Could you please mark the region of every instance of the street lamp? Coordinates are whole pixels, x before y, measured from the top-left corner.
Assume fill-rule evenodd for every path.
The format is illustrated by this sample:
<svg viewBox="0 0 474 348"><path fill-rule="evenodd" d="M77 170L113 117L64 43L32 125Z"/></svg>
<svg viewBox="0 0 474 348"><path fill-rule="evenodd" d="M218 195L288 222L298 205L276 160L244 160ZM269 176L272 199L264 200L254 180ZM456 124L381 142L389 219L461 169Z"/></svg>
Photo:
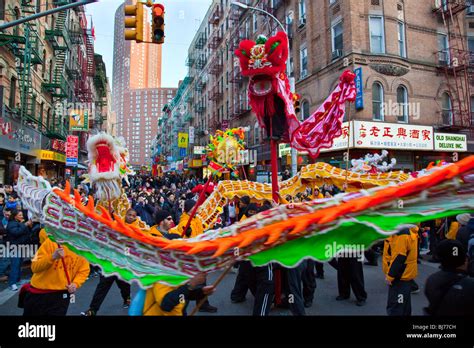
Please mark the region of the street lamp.
<svg viewBox="0 0 474 348"><path fill-rule="evenodd" d="M278 184L278 158L276 153L278 144L273 140L271 140L271 146L272 178L272 187L273 197L274 201L278 202L278 193L279 189ZM288 36L288 33L285 27L275 16L268 12L262 9L255 7L250 6L233 0L230 4L246 10L250 10L263 13L271 18L276 21L286 35ZM297 175L297 151L293 148L291 148L292 164L292 174L293 176ZM295 86L293 81L290 81L291 92L294 93L295 91ZM287 75L290 80L290 76L289 65L287 63ZM288 42L288 53L290 56L290 50L289 39Z"/></svg>

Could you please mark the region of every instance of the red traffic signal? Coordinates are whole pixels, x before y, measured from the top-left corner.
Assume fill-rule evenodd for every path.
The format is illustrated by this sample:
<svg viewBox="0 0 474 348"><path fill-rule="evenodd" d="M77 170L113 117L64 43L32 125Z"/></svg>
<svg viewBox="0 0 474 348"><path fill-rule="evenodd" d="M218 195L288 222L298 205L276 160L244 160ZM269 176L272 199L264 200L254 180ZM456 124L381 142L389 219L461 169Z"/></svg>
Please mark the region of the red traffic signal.
<svg viewBox="0 0 474 348"><path fill-rule="evenodd" d="M152 10L152 42L160 44L164 43L164 17L165 9L163 5L161 4L154 4Z"/></svg>

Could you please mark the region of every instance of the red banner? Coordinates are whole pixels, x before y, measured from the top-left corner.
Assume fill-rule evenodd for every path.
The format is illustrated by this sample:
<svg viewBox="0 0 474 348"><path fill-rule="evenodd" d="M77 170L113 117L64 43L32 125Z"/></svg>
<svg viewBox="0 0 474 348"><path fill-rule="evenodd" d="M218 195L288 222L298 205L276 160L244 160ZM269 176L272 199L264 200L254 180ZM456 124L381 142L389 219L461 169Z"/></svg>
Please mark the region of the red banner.
<svg viewBox="0 0 474 348"><path fill-rule="evenodd" d="M66 162L69 163L73 164L74 162L77 164L78 152L78 146L79 140L78 136L70 135L68 137L67 135L66 152ZM73 160L71 161L70 159L75 159L75 161Z"/></svg>

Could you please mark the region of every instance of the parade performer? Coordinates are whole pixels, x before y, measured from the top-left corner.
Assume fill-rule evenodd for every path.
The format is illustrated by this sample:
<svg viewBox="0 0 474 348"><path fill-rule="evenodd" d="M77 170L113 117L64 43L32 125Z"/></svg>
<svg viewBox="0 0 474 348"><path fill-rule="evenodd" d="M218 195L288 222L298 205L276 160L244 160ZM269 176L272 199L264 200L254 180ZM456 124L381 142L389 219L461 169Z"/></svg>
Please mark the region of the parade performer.
<svg viewBox="0 0 474 348"><path fill-rule="evenodd" d="M30 284L26 284L21 288L20 296L24 310L23 316L65 316L67 312L72 295L83 285L87 278L89 273L89 264L84 258L73 253L68 247L59 245L48 238L45 239L32 261L31 267L33 274Z"/></svg>
<svg viewBox="0 0 474 348"><path fill-rule="evenodd" d="M137 282L142 289L152 288L157 282L172 287L179 287L200 273L208 273L228 267L236 261L248 260L258 267L277 262L287 267L296 267L305 257L324 262L336 257L337 249L329 253L325 250L324 245L346 243L369 246L398 232L405 225L474 212L474 157L468 157L456 163L433 168L416 178L404 179L402 174L385 173L367 176L348 173L348 187L354 190L329 199L278 206L236 224L216 230L209 229L196 237L173 240L150 236L150 228L139 219L136 225L127 225L124 220L126 211L131 207L122 191L114 192L115 182L121 181L120 171L115 173L117 166L105 163L113 158L120 163L121 151L112 137L102 134L89 138L91 167L96 166L91 181L101 195L89 198L86 206L81 204L82 196L67 183L64 189L52 188L42 178L34 177L24 168L19 169L18 192L24 205L33 216L41 220L50 238L101 267L104 276L116 275L126 282ZM267 186L259 183L251 183L256 190L230 190L225 199L234 199L240 196L256 195L251 200L266 199ZM301 171L300 175L283 184L289 187L311 173ZM200 209L211 206L219 185ZM340 170L333 169L328 175L345 181ZM236 181L235 185L240 188L250 183ZM357 192L357 187L364 188L365 183L371 185L362 192ZM98 158L109 150L105 160ZM399 207L399 201L403 201L403 211Z"/></svg>
<svg viewBox="0 0 474 348"><path fill-rule="evenodd" d="M278 32L275 36L267 38L261 34L256 41L248 40L242 41L235 53L239 60L243 76L249 77L249 83L248 94L251 107L256 116L260 126L266 130L268 138L288 143L295 149L299 151L307 151L312 158L317 158L321 149L332 147L334 139L342 134L341 127L345 112L345 101L354 101L356 96L355 80L355 74L349 71L343 72L339 84L335 90L317 111L302 123L297 119L294 104L295 97L290 89L290 85L286 71L286 67L288 56L288 36L283 32Z"/></svg>

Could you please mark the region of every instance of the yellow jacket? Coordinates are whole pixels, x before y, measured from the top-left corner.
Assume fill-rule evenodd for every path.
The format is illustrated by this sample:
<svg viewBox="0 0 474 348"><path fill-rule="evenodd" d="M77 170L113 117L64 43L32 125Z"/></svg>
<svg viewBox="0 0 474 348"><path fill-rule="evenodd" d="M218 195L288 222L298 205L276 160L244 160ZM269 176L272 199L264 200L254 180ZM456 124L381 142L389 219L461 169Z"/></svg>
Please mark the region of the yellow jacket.
<svg viewBox="0 0 474 348"><path fill-rule="evenodd" d="M61 259L53 260L53 253L58 248L58 244L53 242L49 238L45 239L32 261L31 267L33 274L31 281L31 285L37 289L48 290L65 290L68 283ZM64 260L71 283L75 283L77 288L81 287L86 280L89 274L89 263L82 257L69 250L66 246L62 246L65 252Z"/></svg>
<svg viewBox="0 0 474 348"><path fill-rule="evenodd" d="M183 231L187 224L190 216L186 213L183 213L180 218L180 222L179 222L178 226L175 227L169 230L169 233L174 234L178 234L182 236L184 237L182 238L193 238L198 236L204 233L203 223L202 222L199 217L195 216L192 220L190 225L191 231L192 229L191 235L190 237L186 237L183 232Z"/></svg>
<svg viewBox="0 0 474 348"><path fill-rule="evenodd" d="M449 230L446 235L446 238L449 239L454 240L456 239L459 228L460 227L458 222L454 221L450 224Z"/></svg>
<svg viewBox="0 0 474 348"><path fill-rule="evenodd" d="M162 235L164 234L159 230L158 225L155 225L151 227L149 231L145 232L148 234L154 237L162 237L166 238L167 237ZM178 235L178 233L172 233L172 231L170 231L174 229L170 229L169 234L174 234Z"/></svg>
<svg viewBox="0 0 474 348"><path fill-rule="evenodd" d="M175 294L174 298L178 299L177 303L173 308L173 299L166 303L168 304L163 304L163 300L167 294L175 290L178 290L178 287L173 287L158 283L155 283L153 287L147 290L145 300L143 311L143 316L183 316L183 312L186 304L184 293L180 295L181 294ZM165 311L165 309L170 309L170 311Z"/></svg>
<svg viewBox="0 0 474 348"><path fill-rule="evenodd" d="M388 280L392 281L396 279L406 281L415 279L417 275L417 264L418 242L418 236L414 233L407 229L404 229L397 234L391 236L384 241L383 264L383 270Z"/></svg>

